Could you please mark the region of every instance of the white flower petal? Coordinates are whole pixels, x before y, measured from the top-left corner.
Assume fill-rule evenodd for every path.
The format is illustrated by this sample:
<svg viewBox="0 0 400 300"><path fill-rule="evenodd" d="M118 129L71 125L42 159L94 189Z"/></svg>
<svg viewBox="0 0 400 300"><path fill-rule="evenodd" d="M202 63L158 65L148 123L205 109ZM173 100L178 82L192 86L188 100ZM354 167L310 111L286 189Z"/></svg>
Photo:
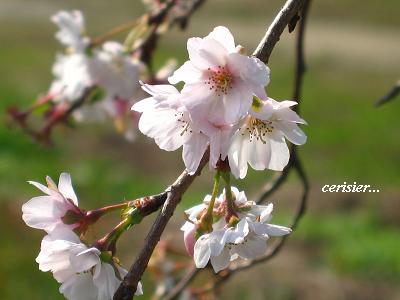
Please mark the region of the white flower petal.
<svg viewBox="0 0 400 300"><path fill-rule="evenodd" d="M245 243L235 246L234 251L241 257L245 259L253 259L259 257L264 254L265 254L267 248L266 239L260 236L255 235L247 240Z"/></svg>
<svg viewBox="0 0 400 300"><path fill-rule="evenodd" d="M229 70L237 76L246 82L259 87L263 87L267 85L269 81L269 68L262 62L258 59L254 57L250 57L236 53L232 53L228 55L228 66Z"/></svg>
<svg viewBox="0 0 400 300"><path fill-rule="evenodd" d="M211 255L210 242L209 237L210 239L210 234L206 234L201 236L197 239L197 240L194 246L194 254L193 258L197 268L204 268L207 264L209 260Z"/></svg>
<svg viewBox="0 0 400 300"><path fill-rule="evenodd" d="M77 248L80 248L80 251L75 255L70 258L71 264L75 271L75 272L79 273L90 270L93 266L98 265L101 263L99 255L100 255L100 251L96 248L89 248L78 245Z"/></svg>
<svg viewBox="0 0 400 300"><path fill-rule="evenodd" d="M49 188L40 183L33 181L28 181L28 183L34 186L40 190L44 193L48 195L50 195L51 194Z"/></svg>
<svg viewBox="0 0 400 300"><path fill-rule="evenodd" d="M118 287L121 281L116 277L114 268L110 264L106 263L102 263L98 265L97 264L93 278L93 284L97 287L98 291L98 300L108 300L113 299L114 294Z"/></svg>
<svg viewBox="0 0 400 300"><path fill-rule="evenodd" d="M131 110L139 112L141 112L141 113L148 110L153 109L158 105L158 101L155 100L154 97L151 97L147 98L135 103L131 108Z"/></svg>
<svg viewBox="0 0 400 300"><path fill-rule="evenodd" d="M250 143L249 142L249 138L247 135L245 136L242 135L241 131L237 131L234 135L232 139L232 143L229 148L228 153L229 162L231 170L233 174L236 178L243 178L246 176L248 167L249 147Z"/></svg>
<svg viewBox="0 0 400 300"><path fill-rule="evenodd" d="M228 52L236 52L235 41L234 43L234 38L229 29L223 26L219 26L214 28L214 30L206 37L209 38L214 39L224 46Z"/></svg>
<svg viewBox="0 0 400 300"><path fill-rule="evenodd" d="M209 38L205 38L200 40L193 38L188 39L188 48L189 56L190 60L196 68L205 70L210 67L216 67L225 65L226 61L227 50L217 41Z"/></svg>
<svg viewBox="0 0 400 300"><path fill-rule="evenodd" d="M303 131L298 127L296 123L292 123L283 121L277 121L276 124L276 128L282 131L286 138L291 142L296 145L302 145L306 143L307 137Z"/></svg>
<svg viewBox="0 0 400 300"><path fill-rule="evenodd" d="M93 283L93 276L89 273L82 273L80 274L76 274L70 278L61 285L59 290L61 294L63 294L67 299L72 300L98 300L98 291L97 287Z"/></svg>
<svg viewBox="0 0 400 300"><path fill-rule="evenodd" d="M294 111L287 107L283 108L281 108L275 111L275 114L277 119L282 121L298 123L303 124L307 124L306 121L299 117L299 115ZM293 102L291 101L285 101L288 102ZM298 103L294 102L295 103L297 104Z"/></svg>
<svg viewBox="0 0 400 300"><path fill-rule="evenodd" d="M187 140L183 146L183 150L182 154L184 163L189 174L193 174L196 172L200 162L207 148L208 144L208 138L204 134L200 133L191 133L189 140Z"/></svg>
<svg viewBox="0 0 400 300"><path fill-rule="evenodd" d="M176 112L175 110L167 108L161 108L153 110L144 112L140 118L138 126L140 131L144 134L150 137L155 139L159 147L164 150L169 151L173 151L177 149L182 146L183 140L181 134L182 131L181 124L177 121Z"/></svg>
<svg viewBox="0 0 400 300"><path fill-rule="evenodd" d="M182 81L187 82L185 83L190 83L198 81L202 76L202 74L200 70L195 67L191 61L186 61L183 65L174 72L168 79L169 83L174 84L176 84Z"/></svg>
<svg viewBox="0 0 400 300"><path fill-rule="evenodd" d="M217 273L222 270L228 267L229 263L230 263L231 257L230 252L228 248L224 248L224 250L217 256L211 256L211 259L210 257L211 264L215 273Z"/></svg>
<svg viewBox="0 0 400 300"><path fill-rule="evenodd" d="M58 189L65 198L68 199L72 200L75 205L78 206L78 200L76 195L73 189L71 179L70 174L66 173L61 173L59 179Z"/></svg>
<svg viewBox="0 0 400 300"><path fill-rule="evenodd" d="M49 232L53 230L57 225L61 224L61 217L64 216L68 208L65 204L55 201L53 197L49 196L38 196L40 197L35 197L30 200L22 206L22 210L23 214L22 217L26 224L31 227L45 230Z"/></svg>
<svg viewBox="0 0 400 300"><path fill-rule="evenodd" d="M275 135L274 137L269 139L269 140L271 147L271 158L269 163L268 166L269 169L277 171L282 171L289 161L290 154L284 138L283 136Z"/></svg>
<svg viewBox="0 0 400 300"><path fill-rule="evenodd" d="M271 216L273 209L273 204L271 203L266 206L267 207L258 205L258 207L262 208L262 210L260 216L260 222L264 223L268 222L271 219L272 215Z"/></svg>
<svg viewBox="0 0 400 300"><path fill-rule="evenodd" d="M271 150L271 146L270 139L267 137L262 137L264 138L264 142L260 140L258 140L254 136L253 139L250 143L248 147L249 147L248 156L248 161L251 167L256 170L263 170L267 168L268 168L272 155Z"/></svg>

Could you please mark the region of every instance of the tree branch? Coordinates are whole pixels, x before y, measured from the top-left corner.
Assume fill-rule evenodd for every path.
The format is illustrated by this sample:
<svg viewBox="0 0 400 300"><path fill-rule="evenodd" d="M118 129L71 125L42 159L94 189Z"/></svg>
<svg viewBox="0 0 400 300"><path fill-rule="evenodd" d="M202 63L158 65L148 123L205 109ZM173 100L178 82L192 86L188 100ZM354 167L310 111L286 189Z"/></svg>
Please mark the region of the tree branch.
<svg viewBox="0 0 400 300"><path fill-rule="evenodd" d="M179 282L170 290L166 296L161 299L163 300L172 300L176 298L194 279L200 271L202 269L198 269L195 265L192 265L185 275L181 278Z"/></svg>
<svg viewBox="0 0 400 300"><path fill-rule="evenodd" d="M287 0L285 4L281 9L267 30L266 33L257 47L253 54L255 56L265 63L267 64L272 51L279 40L281 35L286 27L296 15L300 10L304 4L306 0Z"/></svg>

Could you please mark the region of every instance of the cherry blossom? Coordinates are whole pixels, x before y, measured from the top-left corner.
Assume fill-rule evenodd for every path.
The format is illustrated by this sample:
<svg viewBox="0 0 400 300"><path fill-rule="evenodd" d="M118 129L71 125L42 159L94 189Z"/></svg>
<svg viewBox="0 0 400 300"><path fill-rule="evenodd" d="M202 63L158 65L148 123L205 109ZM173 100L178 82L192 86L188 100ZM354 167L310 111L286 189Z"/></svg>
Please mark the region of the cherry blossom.
<svg viewBox="0 0 400 300"><path fill-rule="evenodd" d="M85 31L85 21L83 15L80 11L75 10L70 12L66 11L60 11L51 17L52 22L58 25L60 29L56 34L56 38L63 44L68 47L75 52L84 52L89 43L89 39L84 35Z"/></svg>
<svg viewBox="0 0 400 300"><path fill-rule="evenodd" d="M269 98L266 100L255 99L252 111L240 122L239 128L234 135L228 152L229 162L232 173L237 177L243 178L247 175L248 163L254 170L260 170L269 169L278 171L282 171L289 161L290 154L286 143L285 138L296 145L303 145L306 141L306 135L296 124L306 124L306 122L298 116L296 112L293 111L289 108L297 103L293 101L285 101L279 102Z"/></svg>
<svg viewBox="0 0 400 300"><path fill-rule="evenodd" d="M73 53L75 54L63 55L61 54L57 55L56 62L54 63L52 71L55 78L50 87L48 95L54 103L72 103L81 98L86 90L95 84L95 81L92 72L92 68L95 62L94 60L83 53Z"/></svg>
<svg viewBox="0 0 400 300"><path fill-rule="evenodd" d="M205 119L215 126L219 127L234 123L246 114L252 105L253 94L262 98L266 97L264 88L269 80L269 69L259 59L241 54L243 47L235 47L234 37L226 27L218 26L210 34L203 38L190 38L187 43L189 58L169 79L170 83L174 84L181 81L185 82L182 92L182 103L196 119Z"/></svg>
<svg viewBox="0 0 400 300"><path fill-rule="evenodd" d="M33 185L47 195L34 197L22 206L22 217L26 224L31 227L44 230L47 232L51 232L57 227L61 226L71 229L77 228L83 225L82 222L84 219L84 213L78 206L78 200L72 186L70 174L66 173L62 173L59 178L58 188L57 186L50 177L46 176L47 187L37 182L29 181L29 183Z"/></svg>
<svg viewBox="0 0 400 300"><path fill-rule="evenodd" d="M188 220L181 228L185 235L185 241L188 253L193 256L195 263L198 268L204 268L210 260L215 273L227 267L230 262L238 258L247 259L254 259L266 253L268 237L285 235L291 232L290 228L285 227L268 223L272 217L273 204L265 206L259 205L252 201L248 201L244 192L240 191L235 187L231 188L234 199L237 221L235 224L227 224L224 217L227 211L225 190L216 200L213 211L215 223L213 223L211 232L203 234L195 241L186 242L189 241L189 236L194 239L196 231L199 226L200 217L208 206L211 196L206 196L202 204L196 206L186 211Z"/></svg>
<svg viewBox="0 0 400 300"><path fill-rule="evenodd" d="M191 175L196 171L206 149L208 144L208 140L206 136L200 132L192 121L189 114L180 102L180 93L176 88L170 85L143 85L143 89L152 96L137 103L131 109L142 113L138 125L141 132L154 140L161 149L168 151L174 151L183 146L182 155L186 168Z"/></svg>
<svg viewBox="0 0 400 300"><path fill-rule="evenodd" d="M118 265L109 252L102 252L94 246L90 248L80 241L79 237L70 230L63 228L58 228L43 238L40 252L36 260L39 265L39 269L44 272L51 271L55 279L61 284L60 291L67 299L74 300L85 300L89 299L98 300L111 300L123 277L126 275L127 271ZM143 294L140 282L135 295L139 295Z"/></svg>
<svg viewBox="0 0 400 300"><path fill-rule="evenodd" d="M91 104L82 107L74 113L74 117L79 121L103 121L109 118L113 119L118 132L123 133L128 140L134 140L136 133L137 115L130 109L136 99L142 98L144 94L140 88L139 81L140 74L144 69L144 65L129 55L125 53L122 44L115 42L106 42L100 51L94 51L89 68L91 79L91 84L96 86L101 95Z"/></svg>

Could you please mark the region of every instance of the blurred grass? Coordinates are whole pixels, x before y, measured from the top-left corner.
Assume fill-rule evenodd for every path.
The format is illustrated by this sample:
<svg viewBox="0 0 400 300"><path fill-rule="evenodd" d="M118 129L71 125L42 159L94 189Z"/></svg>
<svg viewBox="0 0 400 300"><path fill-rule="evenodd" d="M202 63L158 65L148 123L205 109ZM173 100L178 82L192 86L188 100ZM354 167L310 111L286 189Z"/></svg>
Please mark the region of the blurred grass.
<svg viewBox="0 0 400 300"><path fill-rule="evenodd" d="M384 93L398 77L399 65L379 65L379 56L376 63L344 60L329 53L307 56L308 66L302 99L302 115L310 124L303 128L308 136L308 143L300 148L300 152L314 188L310 206L317 208L307 215L294 235L295 241L314 245L319 250L314 261L334 271L339 276L346 274L360 280L371 278L377 281L400 282L400 268L398 223L385 224L385 215L376 215L375 208L388 197L385 191L393 191L398 202L400 178L398 119L400 107L397 101L378 109L371 104ZM142 136L137 143L129 144L117 137L108 126L94 126L78 125L78 130L62 129L55 130L55 147L46 149L32 142L18 130L0 126L0 206L2 213L0 221L1 246L0 256L7 259L0 260L0 299L61 299L56 284L50 275L39 272L34 259L38 251L41 233L26 229L20 218L20 205L38 192L25 182L31 180L43 181L46 174L56 179L61 171L71 172L83 207L89 208L124 199L159 192L173 179L182 167L178 153L164 153ZM2 42L0 49L0 108L3 112L10 104L28 105L40 91L45 91L51 79L50 69L56 50L60 49L53 38L55 29L47 20L50 14L60 8L81 8L88 13L88 26L93 36L142 12L139 5L128 1L112 4L106 1L86 2L69 1L56 3L45 1L35 6L26 1L15 1L26 10L17 10L9 0L0 4L4 13L0 15L0 38ZM234 6L222 0L207 4L201 12L194 16L193 27L183 34L175 32L163 40L156 55L156 65L161 66L170 56L177 57L181 63L186 59L185 38L197 30L205 33L221 22L241 28L243 22L257 25L256 33L240 33L238 40L242 37L255 43L278 8L281 1L271 1L269 6L262 1L236 2ZM386 1L385 6L375 1L330 1L316 2L310 17L321 25L325 22L346 23L350 31L353 25L392 31L398 30L400 2L394 0ZM345 181L369 184L380 188L381 194L362 202L355 211L344 212L333 207L332 211L319 210L317 203L326 201L319 188L324 184L339 184ZM292 52L279 44L269 64L272 72L268 95L279 100L291 98L293 65ZM209 179L204 175L200 182L191 188L181 208L197 203L211 187ZM247 180L236 183L252 193L273 172L250 172ZM288 220L284 205L274 222ZM243 290L236 300L250 297L249 291ZM280 294L276 299L290 299L291 292ZM290 179L289 194L297 191ZM112 17L107 16L112 8ZM0 121L6 122L3 114Z"/></svg>

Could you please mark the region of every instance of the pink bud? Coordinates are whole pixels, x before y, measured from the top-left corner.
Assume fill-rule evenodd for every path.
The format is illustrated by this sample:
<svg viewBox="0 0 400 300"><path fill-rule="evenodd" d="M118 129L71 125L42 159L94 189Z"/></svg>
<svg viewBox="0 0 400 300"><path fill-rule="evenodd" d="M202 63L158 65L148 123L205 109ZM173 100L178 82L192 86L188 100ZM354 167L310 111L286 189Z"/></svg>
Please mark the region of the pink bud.
<svg viewBox="0 0 400 300"><path fill-rule="evenodd" d="M186 250L190 256L193 256L194 252L194 245L196 241L195 238L196 226L193 224L191 224L191 225L188 229L184 231L184 242Z"/></svg>

